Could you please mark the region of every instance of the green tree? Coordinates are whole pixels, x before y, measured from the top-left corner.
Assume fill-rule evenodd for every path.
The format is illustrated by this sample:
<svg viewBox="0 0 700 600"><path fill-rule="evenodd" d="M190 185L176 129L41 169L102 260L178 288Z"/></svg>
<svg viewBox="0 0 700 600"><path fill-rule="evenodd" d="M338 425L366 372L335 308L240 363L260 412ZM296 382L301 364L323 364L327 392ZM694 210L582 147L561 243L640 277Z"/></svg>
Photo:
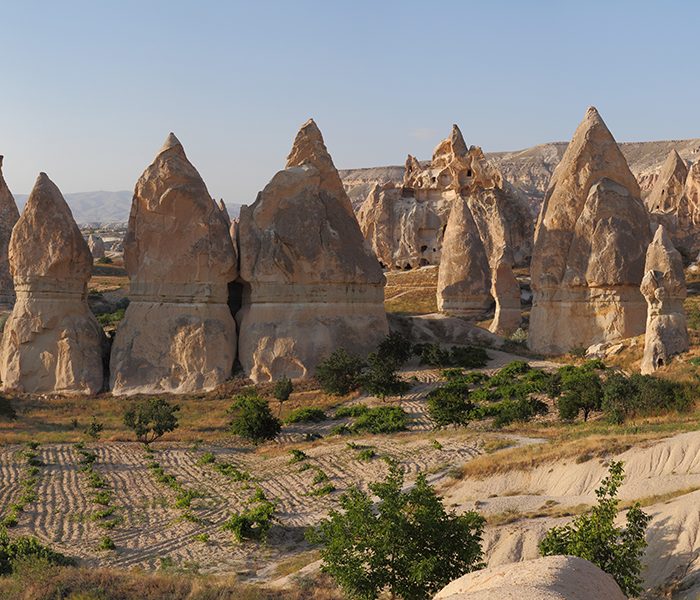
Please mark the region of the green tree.
<svg viewBox="0 0 700 600"><path fill-rule="evenodd" d="M560 382L562 394L557 401L557 406L561 419L567 421L574 420L581 411L586 422L591 411L600 409L603 396L602 384L598 374L585 366L579 367L565 367L559 370L560 376Z"/></svg>
<svg viewBox="0 0 700 600"><path fill-rule="evenodd" d="M256 445L264 441L274 439L279 433L281 429L281 421L273 415L266 400L260 397L253 392L237 395L230 411L234 415L230 425L231 432L253 442Z"/></svg>
<svg viewBox="0 0 700 600"><path fill-rule="evenodd" d="M392 332L380 343L377 349L378 356L384 361L393 363L398 368L404 365L411 357L413 353L410 341L404 336L397 332Z"/></svg>
<svg viewBox="0 0 700 600"><path fill-rule="evenodd" d="M278 417L280 416L283 403L287 401L293 391L293 385L290 379L286 377L284 377L276 382L273 391L273 397L279 402Z"/></svg>
<svg viewBox="0 0 700 600"><path fill-rule="evenodd" d="M124 424L135 432L137 439L143 443L148 444L161 437L166 433L174 431L179 425L176 413L180 410L179 405L170 404L167 400L160 398L152 398L139 402L136 406L132 406L124 415Z"/></svg>
<svg viewBox="0 0 700 600"><path fill-rule="evenodd" d="M367 367L360 377L361 385L364 392L378 397L383 400L390 396L398 396L402 397L411 387L409 383L401 380L397 372L397 365L390 360L385 360L377 353L372 353L368 356L367 363Z"/></svg>
<svg viewBox="0 0 700 600"><path fill-rule="evenodd" d="M85 430L84 434L85 433L91 440L96 441L99 439L104 427L102 423L97 421L96 417L93 414L91 422Z"/></svg>
<svg viewBox="0 0 700 600"><path fill-rule="evenodd" d="M468 399L468 392L461 392L448 386L435 389L429 393L427 401L427 407L428 415L437 427L445 427L449 425L460 426L466 425L469 421L471 416L471 412L476 406Z"/></svg>
<svg viewBox="0 0 700 600"><path fill-rule="evenodd" d="M317 366L316 377L321 385L322 389L326 392L335 395L345 395L354 390L360 387L359 377L364 365L363 361L358 357L350 354L342 348L335 351Z"/></svg>
<svg viewBox="0 0 700 600"><path fill-rule="evenodd" d="M559 555L572 555L591 561L613 577L626 595L636 597L641 591L641 582L642 559L646 546L645 533L650 517L641 510L639 503L635 503L628 511L626 517L626 527L616 527L614 522L617 515L619 502L617 492L624 479L623 463L614 461L610 464L608 476L602 480L601 485L595 492L599 502L590 512L579 516L567 525L550 529L540 543L539 549L542 556Z"/></svg>
<svg viewBox="0 0 700 600"><path fill-rule="evenodd" d="M351 489L340 498L341 511L333 510L327 519L308 535L310 540L321 544L322 570L330 574L347 595L353 598L375 600L384 589L394 597L400 597L406 600L427 600L446 584L459 576L483 566L481 546L484 518L472 511L459 515L446 511L441 500L421 473L411 490L403 491L404 476L396 465L391 465L387 480L370 485L370 490L380 501L375 505L368 494L356 488Z"/></svg>

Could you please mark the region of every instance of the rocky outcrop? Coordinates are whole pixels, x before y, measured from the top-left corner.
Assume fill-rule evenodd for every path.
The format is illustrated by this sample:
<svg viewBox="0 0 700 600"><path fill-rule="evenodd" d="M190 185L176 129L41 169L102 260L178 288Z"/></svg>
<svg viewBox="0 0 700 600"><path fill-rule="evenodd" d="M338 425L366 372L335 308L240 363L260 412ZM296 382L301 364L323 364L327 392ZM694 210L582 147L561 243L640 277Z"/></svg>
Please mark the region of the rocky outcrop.
<svg viewBox="0 0 700 600"><path fill-rule="evenodd" d="M495 301L495 314L489 329L493 333L504 336L511 336L521 325L522 318L521 309L521 292L519 284L510 265L506 262L499 262L492 273L491 294Z"/></svg>
<svg viewBox="0 0 700 600"><path fill-rule="evenodd" d="M310 119L299 131L284 170L277 173L250 206L242 207L237 232L240 256L240 282L243 287L242 307L236 316L239 326L239 358L245 372L255 381L267 381L283 377L297 378L312 374L319 361L339 347L364 355L389 333L383 302L384 276L375 257L366 245L339 177L316 124Z"/></svg>
<svg viewBox="0 0 700 600"><path fill-rule="evenodd" d="M87 283L91 275L92 259L88 248L59 189L45 174L41 172L13 231L9 245L9 261L16 293L16 303L6 323L0 349L0 375L5 392L91 394L99 392L103 386L103 355L105 339L102 329L87 306Z"/></svg>
<svg viewBox="0 0 700 600"><path fill-rule="evenodd" d="M663 225L675 246L683 252L689 259L695 258L700 250L700 164L693 165L689 171L685 161L674 149L664 163L654 185L645 201L653 223Z"/></svg>
<svg viewBox="0 0 700 600"><path fill-rule="evenodd" d="M87 241L91 254L94 260L101 259L105 257L105 245L103 240L101 237L94 234L90 234Z"/></svg>
<svg viewBox="0 0 700 600"><path fill-rule="evenodd" d="M648 374L669 363L672 356L688 350L689 342L686 317L683 303L687 294L681 254L675 249L664 227L659 225L646 253L645 273L641 285L641 291L648 304L644 353L641 365L642 374Z"/></svg>
<svg viewBox="0 0 700 600"><path fill-rule="evenodd" d="M12 230L19 218L19 213L14 198L9 189L4 179L2 172L3 157L0 155L0 310L10 310L14 304L15 295L8 257L8 249Z"/></svg>
<svg viewBox="0 0 700 600"><path fill-rule="evenodd" d="M584 559L571 556L551 556L493 567L472 572L450 583L435 596L435 600L602 600L625 600L625 596L611 575L607 574L594 564Z"/></svg>
<svg viewBox="0 0 700 600"><path fill-rule="evenodd" d="M515 262L525 262L529 256L532 223L529 210L514 194L512 188L504 182L500 171L488 162L480 148L467 146L456 124L449 138L442 141L435 150L431 162L424 165L409 154L404 169L403 181L374 186L358 211L358 220L363 233L370 243L382 265L391 269L401 269L440 264L444 234L452 205L457 198L470 198L470 203L477 206L484 202L484 210L472 212L485 244L489 245L487 238L494 236L490 219L495 206L502 221L503 232L496 235L506 242Z"/></svg>
<svg viewBox="0 0 700 600"><path fill-rule="evenodd" d="M110 367L113 393L122 394L165 392L185 393L214 388L230 376L236 353L236 326L228 306L228 286L237 276L235 255L225 215L209 194L204 181L186 156L183 147L174 135L170 135L154 160L136 184L124 247L125 266L130 279L130 302L113 344Z"/></svg>
<svg viewBox="0 0 700 600"><path fill-rule="evenodd" d="M644 330L646 306L638 287L643 274L645 252L650 239L649 221L647 212L639 197L639 187L615 141L596 109L591 107L576 132L553 176L537 224L531 269L532 286L534 294L529 330L529 346L538 353L555 354L600 343L641 334Z"/></svg>
<svg viewBox="0 0 700 600"><path fill-rule="evenodd" d="M454 200L445 233L442 256L439 268L437 290L437 305L439 311L458 316L477 317L483 314L489 307L491 303L490 289L491 285L491 276L488 258L477 227L467 201L460 197Z"/></svg>

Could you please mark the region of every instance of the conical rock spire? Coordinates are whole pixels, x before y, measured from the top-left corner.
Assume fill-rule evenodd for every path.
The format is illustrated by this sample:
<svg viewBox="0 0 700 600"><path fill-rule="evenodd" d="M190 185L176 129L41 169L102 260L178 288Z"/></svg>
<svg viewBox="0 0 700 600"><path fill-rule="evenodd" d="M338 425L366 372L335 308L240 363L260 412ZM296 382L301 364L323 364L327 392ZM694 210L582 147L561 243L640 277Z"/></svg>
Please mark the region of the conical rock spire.
<svg viewBox="0 0 700 600"><path fill-rule="evenodd" d="M8 252L10 239L13 228L19 218L19 213L14 198L7 185L3 176L2 169L3 157L0 155L0 309L11 309L14 303L15 296L13 283L9 265Z"/></svg>

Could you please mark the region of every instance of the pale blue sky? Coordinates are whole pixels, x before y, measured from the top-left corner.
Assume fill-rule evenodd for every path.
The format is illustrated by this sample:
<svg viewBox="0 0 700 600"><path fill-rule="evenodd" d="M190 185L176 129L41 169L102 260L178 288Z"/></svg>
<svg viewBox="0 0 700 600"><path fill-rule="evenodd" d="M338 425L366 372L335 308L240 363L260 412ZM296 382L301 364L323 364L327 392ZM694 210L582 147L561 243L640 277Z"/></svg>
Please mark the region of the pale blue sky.
<svg viewBox="0 0 700 600"><path fill-rule="evenodd" d="M311 115L315 117L338 168L401 164L409 152L426 159L456 121L469 142L488 150L511 150L570 137L588 105L595 104L619 141L700 137L698 58L700 3L692 1L500 1L464 2L318 1L72 1L0 0L1 53L0 154L5 154L5 176L14 193L28 193L39 170L46 171L64 192L131 189L170 130L176 133L213 194L233 203L249 203L283 163L297 129Z"/></svg>

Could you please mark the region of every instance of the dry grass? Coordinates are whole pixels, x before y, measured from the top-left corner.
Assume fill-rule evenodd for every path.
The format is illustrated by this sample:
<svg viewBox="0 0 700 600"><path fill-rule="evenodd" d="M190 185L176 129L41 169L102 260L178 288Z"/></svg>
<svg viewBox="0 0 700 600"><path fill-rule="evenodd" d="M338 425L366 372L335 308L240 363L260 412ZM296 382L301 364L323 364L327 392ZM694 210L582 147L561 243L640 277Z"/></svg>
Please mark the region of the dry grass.
<svg viewBox="0 0 700 600"><path fill-rule="evenodd" d="M40 561L33 564L20 565L16 575L0 578L0 597L4 600L52 600L59 598L72 600L188 600L338 600L342 597L332 581L322 575L301 583L292 589L272 590L261 586L241 584L233 576L228 578L164 572L148 573L102 568L51 567Z"/></svg>
<svg viewBox="0 0 700 600"><path fill-rule="evenodd" d="M390 271L386 273L387 283L385 290L385 305L387 312L407 314L427 314L437 312L437 305L436 296L438 267L424 267L424 268L406 271Z"/></svg>
<svg viewBox="0 0 700 600"><path fill-rule="evenodd" d="M12 398L11 405L17 414L17 419L10 420L0 415L0 440L5 443L17 443L33 440L43 443L56 442L76 442L84 439L83 432L94 416L104 427L101 439L107 441L133 441L133 433L123 425L123 414L133 403L140 401L140 397L115 397L105 393L91 397L73 397L46 395L39 396L28 395ZM247 379L239 378L228 382L211 393L171 397L170 401L181 406L178 415L180 427L166 436L170 442L219 441L230 438L227 431L231 417L227 411L231 406L235 395L251 383ZM283 404L281 414L282 419L293 410L303 406L316 406L326 409L339 405L354 396L338 398L313 389L317 385L312 381L297 384L298 390ZM270 398L270 406L274 414L279 413L279 403L271 397L273 385L262 385L256 387L262 395Z"/></svg>
<svg viewBox="0 0 700 600"><path fill-rule="evenodd" d="M583 503L570 506L561 506L557 503L553 501L548 501L539 509L535 511L521 512L515 509L511 509L498 513L485 516L488 525L493 526L497 526L504 525L523 520L541 518L557 518L575 516L585 513L591 509L591 505Z"/></svg>

